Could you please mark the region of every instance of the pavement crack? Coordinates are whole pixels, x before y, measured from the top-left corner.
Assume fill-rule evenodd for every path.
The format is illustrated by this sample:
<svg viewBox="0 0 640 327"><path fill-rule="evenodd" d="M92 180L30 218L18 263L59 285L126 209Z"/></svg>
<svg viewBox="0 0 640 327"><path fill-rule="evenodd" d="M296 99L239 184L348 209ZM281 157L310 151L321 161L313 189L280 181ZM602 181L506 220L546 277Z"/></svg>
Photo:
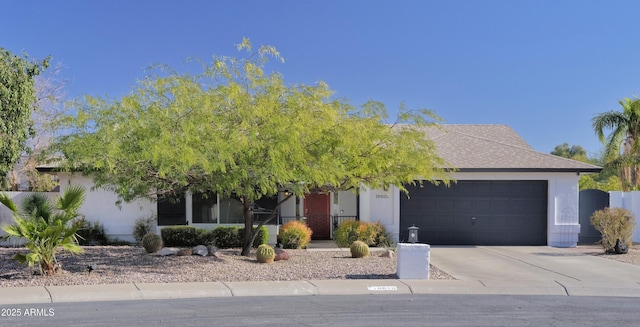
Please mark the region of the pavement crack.
<svg viewBox="0 0 640 327"><path fill-rule="evenodd" d="M234 291L232 287L231 287L225 282L221 282L221 284L222 284L229 289L230 292L232 297L233 297L237 296Z"/></svg>
<svg viewBox="0 0 640 327"><path fill-rule="evenodd" d="M552 270L546 268L535 264L533 264L524 260L517 258L498 252L485 248L480 248L484 251L492 253L501 256L520 262L533 267L559 275L578 281L582 281L580 279Z"/></svg>
<svg viewBox="0 0 640 327"><path fill-rule="evenodd" d="M564 285L560 282L556 280L554 282L561 286L564 289L565 293L567 296L571 296L568 291L568 290L565 285Z"/></svg>
<svg viewBox="0 0 640 327"><path fill-rule="evenodd" d="M50 300L51 303L53 303L53 298L51 293L49 289L45 286L44 287L45 291L48 293Z"/></svg>

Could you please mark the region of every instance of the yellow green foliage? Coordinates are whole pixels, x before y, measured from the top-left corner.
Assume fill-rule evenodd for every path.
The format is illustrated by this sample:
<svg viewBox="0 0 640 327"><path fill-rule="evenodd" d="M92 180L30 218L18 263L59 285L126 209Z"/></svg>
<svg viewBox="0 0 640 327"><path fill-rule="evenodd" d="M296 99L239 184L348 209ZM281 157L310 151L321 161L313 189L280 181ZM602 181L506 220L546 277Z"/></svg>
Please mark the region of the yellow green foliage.
<svg viewBox="0 0 640 327"><path fill-rule="evenodd" d="M261 244L258 248L256 252L256 260L260 263L273 263L275 256L275 250L270 246L266 244Z"/></svg>
<svg viewBox="0 0 640 327"><path fill-rule="evenodd" d="M350 252L351 252L353 258L361 258L369 256L370 252L369 251L369 246L364 242L360 241L356 241L351 244L350 248Z"/></svg>
<svg viewBox="0 0 640 327"><path fill-rule="evenodd" d="M340 224L334 232L334 240L339 247L348 247L355 241L361 241L365 243L369 246L389 246L391 241L385 227L379 222L374 223L351 220L347 220Z"/></svg>
<svg viewBox="0 0 640 327"><path fill-rule="evenodd" d="M312 230L304 223L300 221L295 220L287 223L281 226L278 236L278 243L282 244L283 248L296 249L301 249L306 248L309 244L311 240Z"/></svg>
<svg viewBox="0 0 640 327"><path fill-rule="evenodd" d="M635 218L628 210L621 208L606 208L603 210L599 210L593 213L591 217L591 223L602 235L601 243L606 252L613 252L618 239L626 244L630 249L632 245L632 237L635 226Z"/></svg>

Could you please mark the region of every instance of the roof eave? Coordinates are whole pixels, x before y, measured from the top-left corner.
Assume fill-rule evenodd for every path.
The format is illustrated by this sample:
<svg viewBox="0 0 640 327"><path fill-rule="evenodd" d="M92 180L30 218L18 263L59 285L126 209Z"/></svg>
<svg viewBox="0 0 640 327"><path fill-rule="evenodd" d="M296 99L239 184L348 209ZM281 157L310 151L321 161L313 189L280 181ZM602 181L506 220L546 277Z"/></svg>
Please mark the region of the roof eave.
<svg viewBox="0 0 640 327"><path fill-rule="evenodd" d="M457 172L558 172L571 173L569 172L578 173L597 173L602 172L603 168L598 167L596 168L461 168L457 169Z"/></svg>

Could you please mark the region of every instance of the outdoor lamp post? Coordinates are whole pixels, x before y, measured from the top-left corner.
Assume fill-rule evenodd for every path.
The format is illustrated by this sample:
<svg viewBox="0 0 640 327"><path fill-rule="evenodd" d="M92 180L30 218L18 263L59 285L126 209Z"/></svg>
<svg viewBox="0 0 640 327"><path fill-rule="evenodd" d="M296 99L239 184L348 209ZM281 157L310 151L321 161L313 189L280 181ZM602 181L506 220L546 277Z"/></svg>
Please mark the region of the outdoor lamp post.
<svg viewBox="0 0 640 327"><path fill-rule="evenodd" d="M418 241L418 232L419 228L414 225L412 225L412 226L408 228L409 232L409 234L408 241L411 243L417 243Z"/></svg>

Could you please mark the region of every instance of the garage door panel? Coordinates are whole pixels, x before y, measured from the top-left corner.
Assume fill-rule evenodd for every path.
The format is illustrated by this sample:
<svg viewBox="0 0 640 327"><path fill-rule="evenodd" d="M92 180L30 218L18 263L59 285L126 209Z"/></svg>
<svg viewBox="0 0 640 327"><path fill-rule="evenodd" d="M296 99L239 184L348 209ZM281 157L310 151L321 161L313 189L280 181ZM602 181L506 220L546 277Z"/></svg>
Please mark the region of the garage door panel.
<svg viewBox="0 0 640 327"><path fill-rule="evenodd" d="M476 228L499 229L505 226L509 223L510 217L502 215L494 215L490 216L476 216L474 220L473 226Z"/></svg>
<svg viewBox="0 0 640 327"><path fill-rule="evenodd" d="M547 181L459 181L448 188L443 185L435 186L426 183L424 188L408 187L411 200L401 199L400 208L400 237L406 239L406 229L413 224L420 228L419 237L421 242L433 244L508 245L546 245L547 207ZM421 204L409 204L413 201Z"/></svg>

